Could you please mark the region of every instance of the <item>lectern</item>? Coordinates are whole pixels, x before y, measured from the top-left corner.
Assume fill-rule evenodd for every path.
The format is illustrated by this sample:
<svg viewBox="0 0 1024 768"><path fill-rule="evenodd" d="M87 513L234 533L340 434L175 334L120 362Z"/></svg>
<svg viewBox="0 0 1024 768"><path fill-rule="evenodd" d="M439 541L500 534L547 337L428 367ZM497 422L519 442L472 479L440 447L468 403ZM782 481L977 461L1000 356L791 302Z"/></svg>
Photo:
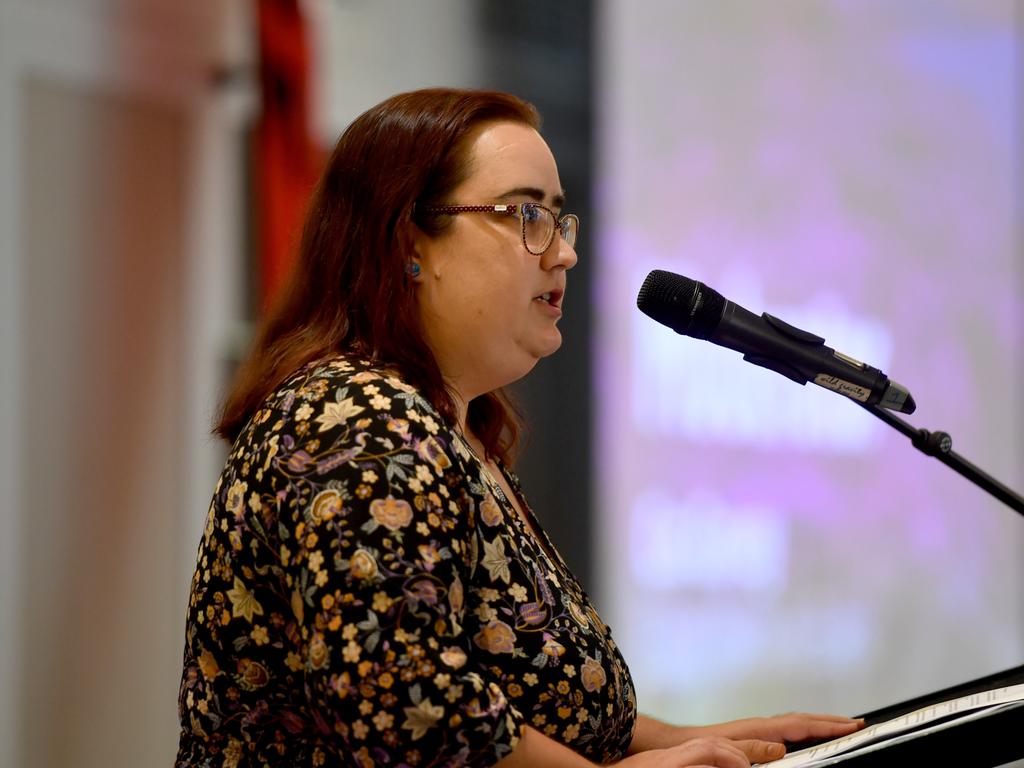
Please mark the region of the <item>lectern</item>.
<svg viewBox="0 0 1024 768"><path fill-rule="evenodd" d="M871 751L858 754L838 755L818 765L845 768L888 768L892 766L938 766L955 765L973 768L991 768L1024 759L1024 702L963 722L952 722L947 728L917 736L912 733L901 741L883 745ZM886 722L929 706L974 694L1024 683L1024 665L934 692L861 715L869 726ZM790 753L812 746L806 743L787 745Z"/></svg>

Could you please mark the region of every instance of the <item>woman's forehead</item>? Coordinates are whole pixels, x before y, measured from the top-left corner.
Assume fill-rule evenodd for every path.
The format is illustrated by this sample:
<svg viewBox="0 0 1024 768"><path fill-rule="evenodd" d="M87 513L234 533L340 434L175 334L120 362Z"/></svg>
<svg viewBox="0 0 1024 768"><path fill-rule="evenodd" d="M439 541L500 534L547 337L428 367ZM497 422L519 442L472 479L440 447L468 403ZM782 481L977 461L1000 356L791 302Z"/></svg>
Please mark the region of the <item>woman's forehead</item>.
<svg viewBox="0 0 1024 768"><path fill-rule="evenodd" d="M538 132L531 127L520 123L504 122L490 124L481 129L469 146L469 174L461 186L465 190L488 195L493 198L501 197L512 189L538 189L543 191L546 199L558 197L562 192L555 160L548 146Z"/></svg>

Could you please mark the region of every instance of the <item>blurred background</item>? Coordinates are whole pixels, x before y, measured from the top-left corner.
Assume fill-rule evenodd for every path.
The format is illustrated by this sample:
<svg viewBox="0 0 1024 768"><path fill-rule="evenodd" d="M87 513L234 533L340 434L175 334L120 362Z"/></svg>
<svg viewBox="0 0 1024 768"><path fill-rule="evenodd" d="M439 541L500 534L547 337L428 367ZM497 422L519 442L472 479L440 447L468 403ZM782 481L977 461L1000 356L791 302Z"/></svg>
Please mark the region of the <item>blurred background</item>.
<svg viewBox="0 0 1024 768"><path fill-rule="evenodd" d="M0 0L0 475L0 766L169 766L177 744L176 705L187 593L207 504L227 448L208 432L224 388L286 263L302 202L324 154L353 117L395 92L433 85L498 88L537 104L573 210L583 219L579 264L570 275L562 350L516 387L533 429L520 469L531 502L610 622L635 675L642 712L677 721L703 722L790 710L864 711L1024 663L1024 521L845 399L745 364L735 353L673 334L636 312L635 295L648 270L661 267L702 281L754 312L768 311L883 369L911 390L919 405L911 424L951 432L956 450L1020 492L1024 487L1024 216L1022 209L1022 0L649 0L475 1L467 0Z"/></svg>

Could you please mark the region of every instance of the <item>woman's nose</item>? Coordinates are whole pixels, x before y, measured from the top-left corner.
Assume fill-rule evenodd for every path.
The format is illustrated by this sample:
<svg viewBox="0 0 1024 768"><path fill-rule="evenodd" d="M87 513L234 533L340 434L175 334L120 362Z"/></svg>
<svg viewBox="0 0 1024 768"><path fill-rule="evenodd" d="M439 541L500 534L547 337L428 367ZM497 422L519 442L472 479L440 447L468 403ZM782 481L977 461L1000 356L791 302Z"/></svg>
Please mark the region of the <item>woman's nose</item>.
<svg viewBox="0 0 1024 768"><path fill-rule="evenodd" d="M578 259L577 255L573 247L560 235L556 235L551 247L546 251L542 259L542 265L544 269L548 270L562 265L567 270L572 268L576 263Z"/></svg>

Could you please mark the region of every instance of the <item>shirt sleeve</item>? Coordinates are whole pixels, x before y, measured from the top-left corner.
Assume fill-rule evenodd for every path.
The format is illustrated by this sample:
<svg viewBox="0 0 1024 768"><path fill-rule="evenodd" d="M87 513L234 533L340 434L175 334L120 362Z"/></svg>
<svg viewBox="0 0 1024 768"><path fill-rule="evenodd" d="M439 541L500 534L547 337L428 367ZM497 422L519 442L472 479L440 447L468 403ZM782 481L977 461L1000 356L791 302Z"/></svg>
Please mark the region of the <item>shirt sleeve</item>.
<svg viewBox="0 0 1024 768"><path fill-rule="evenodd" d="M355 757L390 764L493 764L514 749L523 721L477 656L464 626L465 598L479 552L474 525L475 506L464 472L465 462L451 450L441 418L415 391L396 380L365 371L329 387L309 387L290 407L309 426L303 441L282 439L276 464L292 477L291 487L302 489L291 516L282 516L282 563L298 631L296 656L288 656L295 672L305 671L306 693L325 729L337 734Z"/></svg>

